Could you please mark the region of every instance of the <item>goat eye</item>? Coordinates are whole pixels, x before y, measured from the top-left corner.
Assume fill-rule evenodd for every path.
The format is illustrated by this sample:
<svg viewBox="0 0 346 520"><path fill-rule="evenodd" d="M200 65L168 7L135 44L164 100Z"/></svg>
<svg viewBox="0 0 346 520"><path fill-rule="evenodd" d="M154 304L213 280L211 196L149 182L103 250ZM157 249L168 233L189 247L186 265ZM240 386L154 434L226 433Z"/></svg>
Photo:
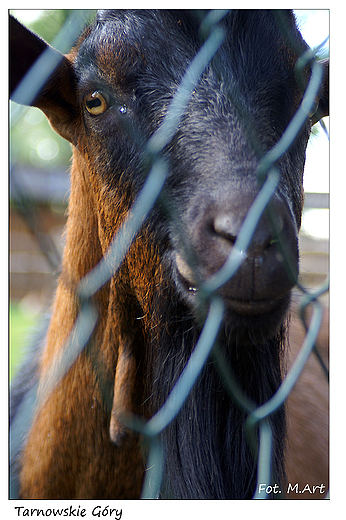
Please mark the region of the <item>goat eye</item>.
<svg viewBox="0 0 346 520"><path fill-rule="evenodd" d="M109 99L108 95L99 91L95 91L90 95L85 98L85 106L87 110L90 114L95 116L99 115L103 113L108 109L109 105Z"/></svg>

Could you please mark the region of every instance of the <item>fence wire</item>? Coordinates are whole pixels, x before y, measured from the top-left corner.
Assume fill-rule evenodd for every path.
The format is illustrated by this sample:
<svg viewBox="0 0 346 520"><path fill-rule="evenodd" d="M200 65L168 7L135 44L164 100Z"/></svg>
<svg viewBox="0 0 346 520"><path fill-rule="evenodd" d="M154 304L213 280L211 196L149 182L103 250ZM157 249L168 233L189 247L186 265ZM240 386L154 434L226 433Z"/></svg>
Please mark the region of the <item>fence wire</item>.
<svg viewBox="0 0 346 520"><path fill-rule="evenodd" d="M316 350L316 339L320 329L323 310L318 298L328 290L328 279L314 291L308 291L298 280L298 273L292 268L285 246L285 238L280 231L275 234L283 255L287 271L301 293L299 313L307 333L298 356L276 392L269 400L260 406L255 406L238 387L234 377L222 361L222 354L216 340L224 312L224 304L216 291L234 275L244 260L246 251L262 214L266 211L275 230L276 221L272 212L270 203L280 181L280 171L275 165L279 158L288 150L313 108L322 78L322 68L316 57L319 48L305 52L297 62L297 74L309 63L311 67L311 75L300 106L281 138L262 158L258 166L257 177L261 188L246 217L227 261L215 275L199 286L198 295L201 304L208 304L208 312L197 343L177 382L161 409L147 421L140 417L125 415L120 418L124 425L143 435L149 447L147 463L141 498L159 498L165 465L161 434L178 414L209 357L213 356L223 381L233 399L247 414L245 426L251 440L259 430L257 483L271 481L271 460L272 432L268 417L284 404L301 373L311 353ZM115 236L106 254L97 266L80 281L77 290L81 305L77 319L63 349L63 356L59 363L53 362L46 381L40 383L45 392L37 394L37 385L28 394L18 413L12 428L11 450L15 452L20 449L21 440L30 429L35 411L59 383L86 346L97 323L98 315L92 303L92 297L117 271L146 218L160 195L168 174L168 167L162 152L172 138L203 72L215 55L225 36L224 31L218 24L228 11L212 11L201 23L201 33L205 35L205 42L187 69L161 125L146 144L146 154L151 167L143 188L129 212L122 226ZM18 88L27 95L28 104L33 98L56 65L54 53L48 51L35 65ZM72 14L53 45L67 52L84 24L84 19L80 12ZM18 107L11 119L12 127L20 122L20 114L24 107ZM12 481L10 494L13 499L18 495L18 483ZM308 306L312 307L312 316L308 325L306 315ZM267 498L266 494L257 491L253 498ZM322 360L318 355L323 368L327 372Z"/></svg>

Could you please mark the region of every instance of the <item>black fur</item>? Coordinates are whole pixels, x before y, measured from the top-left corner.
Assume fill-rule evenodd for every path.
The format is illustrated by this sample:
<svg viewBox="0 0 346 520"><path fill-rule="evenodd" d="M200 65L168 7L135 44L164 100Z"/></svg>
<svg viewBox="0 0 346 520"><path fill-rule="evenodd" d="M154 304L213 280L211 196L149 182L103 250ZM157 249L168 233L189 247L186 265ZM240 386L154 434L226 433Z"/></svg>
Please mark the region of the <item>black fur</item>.
<svg viewBox="0 0 346 520"><path fill-rule="evenodd" d="M161 497L185 499L238 499L251 498L254 494L257 476L257 464L244 429L244 423L247 414L231 399L222 381L212 356L208 361L177 418L162 432L165 451L165 466L164 481ZM168 299L164 301L158 298L153 310L153 324L157 316L170 315L169 324L158 333L157 328L153 329L147 366L151 368L147 380L152 382L149 391L151 396L150 403L152 412L157 411L164 403L182 371L197 340L199 332L192 317L187 319L187 310ZM226 335L222 332L218 341L227 367L236 377L237 383L248 399L255 404L263 403L272 396L280 384L282 376L281 371L285 331L283 326L274 338L250 347L233 341L232 330ZM273 431L272 469L273 481L279 484L284 482L284 460L285 416L284 409L280 409L269 421Z"/></svg>

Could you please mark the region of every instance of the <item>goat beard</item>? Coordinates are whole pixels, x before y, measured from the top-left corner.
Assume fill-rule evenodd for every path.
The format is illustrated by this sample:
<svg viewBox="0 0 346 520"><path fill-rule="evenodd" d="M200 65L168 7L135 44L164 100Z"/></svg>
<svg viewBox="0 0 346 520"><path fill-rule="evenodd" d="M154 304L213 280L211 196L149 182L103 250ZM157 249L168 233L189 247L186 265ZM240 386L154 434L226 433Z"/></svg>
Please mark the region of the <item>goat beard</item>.
<svg viewBox="0 0 346 520"><path fill-rule="evenodd" d="M244 426L247 414L234 400L227 391L220 376L215 358L211 355L178 415L162 433L165 455L165 475L161 492L162 498L191 499L240 499L251 498L255 492L257 476L257 455L250 447ZM173 297L163 299L158 296L152 306L149 348L146 366L151 368L146 379L149 383L147 393L150 397L147 403L149 415L153 415L165 402L187 363L200 334L195 318L186 306ZM226 364L244 395L255 405L263 404L276 392L282 380L283 364L283 349L286 328L283 324L274 336L262 341L249 341L244 345L238 324L228 321L221 329L217 341L218 346ZM285 436L286 428L284 406L268 418L272 433L272 457L271 462L272 482L282 486L285 480L284 467ZM168 317L166 321L162 322L162 317ZM258 431L255 436L258 444Z"/></svg>

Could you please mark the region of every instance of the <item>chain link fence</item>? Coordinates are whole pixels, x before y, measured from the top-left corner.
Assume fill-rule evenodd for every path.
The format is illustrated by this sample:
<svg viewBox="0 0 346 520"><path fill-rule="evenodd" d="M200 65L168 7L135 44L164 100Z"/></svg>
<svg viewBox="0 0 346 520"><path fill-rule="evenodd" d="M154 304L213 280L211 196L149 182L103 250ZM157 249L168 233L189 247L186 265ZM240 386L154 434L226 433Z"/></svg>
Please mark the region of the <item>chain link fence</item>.
<svg viewBox="0 0 346 520"><path fill-rule="evenodd" d="M328 291L328 280L315 290L307 290L298 280L285 249L285 237L278 231L277 238L282 255L285 259L287 272L296 280L296 289L300 292L299 314L306 331L306 335L297 357L276 393L261 406L256 406L245 397L232 374L225 366L216 340L223 317L224 304L216 291L233 276L241 264L259 220L265 211L269 214L274 228L276 223L270 203L280 181L280 173L275 163L288 150L313 108L322 78L322 68L317 58L318 48L302 54L297 64L297 74L309 63L311 70L311 75L300 106L281 138L271 150L261 159L257 171L257 178L261 189L249 211L227 261L218 273L199 287L198 296L202 304L206 302L209 310L198 341L187 363L171 393L162 407L150 420L146 421L139 417L125 416L120 418L127 427L143 435L149 447L147 464L141 498L157 498L160 494L165 465L161 434L178 414L209 357L213 356L231 398L248 414L245 424L249 439L255 438L255 432L259 430L258 465L257 483L271 482L271 457L272 433L268 418L283 405L300 375L310 355L317 354L327 376L328 372L317 350L316 339L320 329L323 311L319 298ZM63 351L63 357L59 364L54 364L45 383L45 398L63 378L87 344L97 323L98 315L92 303L92 297L113 275L119 268L144 221L157 201L168 175L168 166L162 152L172 138L188 104L191 95L204 71L221 45L225 35L219 23L228 11L211 11L202 22L202 31L206 35L204 44L190 64L178 88L162 124L146 143L146 153L151 163L151 168L143 187L105 256L97 266L80 281L77 291L80 302L80 312ZM35 410L42 403L36 399L37 386L27 396L14 422L10 449L15 452L20 449L21 438L29 429ZM51 62L50 56L42 56L20 86L26 93L28 103L33 98L56 64ZM73 12L53 45L66 53L85 24L85 19L81 12ZM23 107L17 106L11 118L11 126L19 125ZM11 497L17 496L18 490L16 482L12 482ZM22 213L29 221L31 213L22 205ZM308 307L313 311L309 321L306 316ZM253 498L262 498L263 494L259 495L258 490Z"/></svg>

